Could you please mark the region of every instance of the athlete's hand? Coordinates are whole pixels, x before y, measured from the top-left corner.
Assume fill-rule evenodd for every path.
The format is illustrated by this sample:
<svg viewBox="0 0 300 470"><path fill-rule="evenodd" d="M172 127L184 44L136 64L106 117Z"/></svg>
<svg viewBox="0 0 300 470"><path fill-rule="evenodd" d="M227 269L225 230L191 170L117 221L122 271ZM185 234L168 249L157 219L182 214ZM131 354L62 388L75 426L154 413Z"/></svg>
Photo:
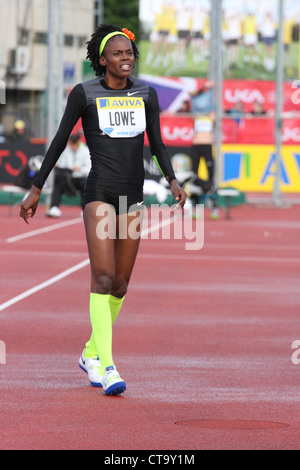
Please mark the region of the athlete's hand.
<svg viewBox="0 0 300 470"><path fill-rule="evenodd" d="M29 224L29 223L28 219L34 217L40 198L41 190L33 186L30 193L29 194L22 203L20 211L20 217L23 218L26 223Z"/></svg>
<svg viewBox="0 0 300 470"><path fill-rule="evenodd" d="M170 184L171 190L171 192L177 202L177 204L175 209L183 208L185 204L187 196L185 192L178 184L177 180L173 179Z"/></svg>

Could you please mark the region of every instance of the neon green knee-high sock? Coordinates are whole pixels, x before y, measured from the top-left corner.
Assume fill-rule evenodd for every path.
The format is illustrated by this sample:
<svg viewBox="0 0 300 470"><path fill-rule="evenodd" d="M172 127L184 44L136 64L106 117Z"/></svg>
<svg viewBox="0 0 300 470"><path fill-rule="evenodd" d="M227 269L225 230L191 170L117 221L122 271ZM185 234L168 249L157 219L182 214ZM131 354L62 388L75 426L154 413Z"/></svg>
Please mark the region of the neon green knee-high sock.
<svg viewBox="0 0 300 470"><path fill-rule="evenodd" d="M120 311L125 298L125 295L123 298L119 298L112 296L114 295L109 295L109 302L110 308L112 325L114 323ZM93 331L90 340L86 343L84 355L88 358L96 358L98 354Z"/></svg>
<svg viewBox="0 0 300 470"><path fill-rule="evenodd" d="M112 324L109 300L110 295L94 294L92 293L90 297L90 315L92 327L94 344L101 363L102 372L104 376L106 366L107 367L113 365L112 350Z"/></svg>
<svg viewBox="0 0 300 470"><path fill-rule="evenodd" d="M112 323L113 325L116 319L120 311L125 298L125 295L123 298L119 298L115 297L112 295L110 295L109 304L110 302L111 315Z"/></svg>

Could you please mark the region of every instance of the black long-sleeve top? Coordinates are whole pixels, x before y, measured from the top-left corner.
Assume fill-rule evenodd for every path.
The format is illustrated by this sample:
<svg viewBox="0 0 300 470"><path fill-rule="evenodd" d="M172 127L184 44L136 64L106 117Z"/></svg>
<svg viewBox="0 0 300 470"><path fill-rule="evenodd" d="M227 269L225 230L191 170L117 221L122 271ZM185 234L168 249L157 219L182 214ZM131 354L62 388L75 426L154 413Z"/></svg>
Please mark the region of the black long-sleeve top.
<svg viewBox="0 0 300 470"><path fill-rule="evenodd" d="M143 160L144 130L147 132L152 155L156 157L162 172L169 182L176 178L168 154L161 137L158 100L156 92L152 87L134 78L129 78L126 89L118 90L109 88L102 77L97 78L77 85L73 89L68 98L67 105L58 130L48 150L39 173L34 182L35 186L41 189L66 146L70 135L77 121L81 118L85 138L90 152L92 168L90 175L100 182L108 182L143 185L145 175ZM106 121L109 117L111 127L101 128L100 112L105 112ZM146 128L143 130L143 119L140 119L140 110L135 116L135 110L139 107L144 107L145 121ZM118 124L124 125L121 130L127 137L123 137L120 131L118 137L114 137L118 130Z"/></svg>

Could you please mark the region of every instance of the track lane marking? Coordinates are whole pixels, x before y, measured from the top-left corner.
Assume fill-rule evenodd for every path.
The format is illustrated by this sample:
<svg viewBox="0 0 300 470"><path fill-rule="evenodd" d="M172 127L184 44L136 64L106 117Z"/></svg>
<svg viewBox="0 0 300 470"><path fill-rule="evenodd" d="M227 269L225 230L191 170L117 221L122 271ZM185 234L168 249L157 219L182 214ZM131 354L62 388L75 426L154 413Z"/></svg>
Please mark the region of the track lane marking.
<svg viewBox="0 0 300 470"><path fill-rule="evenodd" d="M29 257L38 256L47 256L51 257L55 256L58 257L58 256L79 258L84 256L87 254L86 251L79 252L53 251L31 251L27 250L27 251L23 250L17 251L18 250L13 251L7 250L0 250L0 255L1 257L8 256L10 257L15 256L31 256Z"/></svg>
<svg viewBox="0 0 300 470"><path fill-rule="evenodd" d="M59 223L39 229L38 229L28 232L12 237L5 239L6 243L10 244L29 238L42 234L57 230L77 224L84 221L83 220L80 216L80 218L73 219L69 221Z"/></svg>
<svg viewBox="0 0 300 470"><path fill-rule="evenodd" d="M269 257L264 257L228 256L221 256L223 255L213 256L208 255L198 256L193 254L192 256L181 254L176 255L172 254L154 254L140 254L138 258L151 259L177 260L196 261L217 261L224 262L222 261L231 262L260 262L267 263L265 262L278 263L293 263L295 264L300 263L300 258Z"/></svg>
<svg viewBox="0 0 300 470"><path fill-rule="evenodd" d="M168 260L184 260L192 262L193 261L207 261L242 262L264 262L277 263L275 262L284 263L300 263L300 258L282 257L236 256L218 255L213 255L191 256L183 254L168 254L164 253L160 254L156 253L139 253L137 258ZM79 252L69 252L47 251L27 251L23 250L19 251L5 251L0 250L0 256L50 256L48 257L57 256L61 256L73 258L84 256L87 253Z"/></svg>
<svg viewBox="0 0 300 470"><path fill-rule="evenodd" d="M55 284L65 278L91 264L88 258L80 263L68 269L44 282L40 284L1 304L0 305L0 312L23 300L48 287ZM158 223L145 229L141 233L141 237L154 232L159 229L173 223L176 219L174 217Z"/></svg>
<svg viewBox="0 0 300 470"><path fill-rule="evenodd" d="M21 301L42 290L54 284L85 267L89 264L89 260L86 260L68 269L59 274L40 284L28 290L6 302L0 305L0 312Z"/></svg>

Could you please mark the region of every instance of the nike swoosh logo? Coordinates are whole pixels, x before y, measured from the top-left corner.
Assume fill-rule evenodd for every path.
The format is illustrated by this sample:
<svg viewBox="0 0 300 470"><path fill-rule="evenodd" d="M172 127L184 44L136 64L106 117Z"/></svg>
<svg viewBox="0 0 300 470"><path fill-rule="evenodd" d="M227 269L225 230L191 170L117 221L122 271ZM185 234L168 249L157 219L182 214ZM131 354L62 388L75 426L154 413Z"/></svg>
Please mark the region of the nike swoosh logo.
<svg viewBox="0 0 300 470"><path fill-rule="evenodd" d="M139 92L135 92L131 93L129 92L128 91L127 96L131 96L136 94Z"/></svg>
<svg viewBox="0 0 300 470"><path fill-rule="evenodd" d="M144 201L137 203L137 206L140 206L144 204Z"/></svg>

